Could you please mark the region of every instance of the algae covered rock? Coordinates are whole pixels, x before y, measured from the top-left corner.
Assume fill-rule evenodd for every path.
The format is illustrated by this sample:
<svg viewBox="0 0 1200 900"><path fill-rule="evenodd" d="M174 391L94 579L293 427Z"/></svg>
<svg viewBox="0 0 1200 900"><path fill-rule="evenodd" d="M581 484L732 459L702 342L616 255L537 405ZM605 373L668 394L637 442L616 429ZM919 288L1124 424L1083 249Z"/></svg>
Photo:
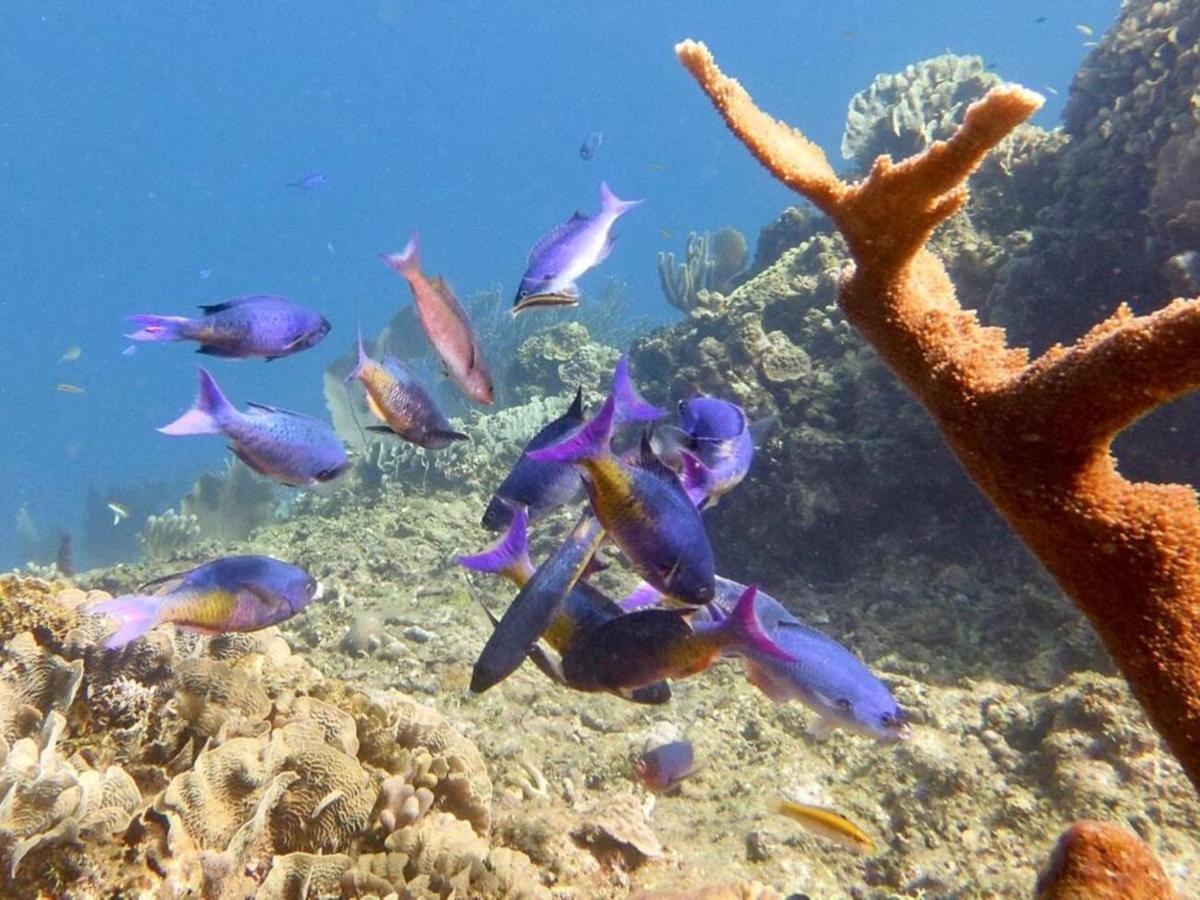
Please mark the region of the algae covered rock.
<svg viewBox="0 0 1200 900"><path fill-rule="evenodd" d="M521 402L547 397L570 398L580 386L593 399L598 391L602 394L620 353L618 349L595 342L584 325L578 322L566 322L541 330L524 340L517 349L515 358L509 366L507 378L512 387L512 397Z"/></svg>

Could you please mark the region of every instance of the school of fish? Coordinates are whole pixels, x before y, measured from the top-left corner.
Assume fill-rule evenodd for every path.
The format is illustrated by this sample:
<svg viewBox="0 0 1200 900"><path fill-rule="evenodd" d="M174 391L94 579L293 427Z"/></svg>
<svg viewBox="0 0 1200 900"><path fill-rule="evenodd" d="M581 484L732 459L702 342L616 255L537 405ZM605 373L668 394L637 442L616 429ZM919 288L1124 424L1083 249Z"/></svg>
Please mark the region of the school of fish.
<svg viewBox="0 0 1200 900"><path fill-rule="evenodd" d="M492 626L472 671L471 691L487 691L530 659L559 689L608 693L639 704L669 703L672 682L698 675L723 658L740 659L749 682L775 703L797 700L815 714L811 734L822 739L838 728L884 743L908 739L912 726L884 683L850 650L803 622L757 585L721 577L704 513L747 478L768 421L752 423L740 406L719 397L698 395L678 400L678 423L665 424L666 413L641 397L624 356L620 357L605 401L587 417L581 384L566 412L537 429L481 514L482 527L504 534L491 550L456 558L468 570L502 576L518 588L501 616L481 605ZM296 565L262 556L229 556L156 579L133 593L96 603L90 611L115 623L103 645L117 651L158 625L169 624L210 634L258 630L296 616L322 595L318 582ZM338 479L352 464L346 448L326 421L256 402L239 411L205 368L198 368L198 392L193 405L159 431L168 436L222 434L236 457L258 474L290 487L309 488ZM193 341L208 358L277 360L314 347L331 332L326 318L280 295L247 295L202 307L200 316L140 314L127 317L138 329L125 336L136 343ZM621 199L602 181L598 213L577 213L544 235L530 250L512 312L577 304L579 278L610 256L616 221L644 201ZM381 257L408 285L420 327L446 375L468 400L487 407L497 400L488 362L465 309L442 277L428 278L423 270L418 236L415 231L402 251ZM375 360L359 332L356 361L344 382L357 385L374 420L366 430L434 451L471 437L454 427L407 362L387 354ZM679 741L645 751L635 764L635 775L651 791L669 793L697 769L691 742ZM873 845L861 830L834 812L785 800L776 808L818 834L862 853ZM606 545L612 545L643 582L630 596L616 600L592 585L588 577L606 565L597 554ZM529 529L584 498L575 524L539 566L529 558ZM325 174L314 171L287 186L307 191L327 184ZM598 132L588 136L579 155L590 160L603 140ZM80 351L72 347L60 361L77 360ZM110 503L117 525L125 510Z"/></svg>

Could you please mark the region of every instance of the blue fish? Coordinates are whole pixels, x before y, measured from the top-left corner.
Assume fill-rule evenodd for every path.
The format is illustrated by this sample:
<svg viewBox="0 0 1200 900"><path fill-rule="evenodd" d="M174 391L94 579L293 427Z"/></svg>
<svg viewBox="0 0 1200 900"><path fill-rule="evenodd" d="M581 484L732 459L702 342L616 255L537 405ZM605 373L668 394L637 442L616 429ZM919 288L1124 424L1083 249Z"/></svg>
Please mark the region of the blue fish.
<svg viewBox="0 0 1200 900"><path fill-rule="evenodd" d="M525 298L553 295L576 297L579 291L575 283L578 278L608 257L616 237L612 233L613 226L620 216L644 202L640 200L626 201L616 197L605 182L600 184L600 210L593 218L578 212L541 239L530 251L527 268L514 300L514 313L521 311L521 303Z"/></svg>
<svg viewBox="0 0 1200 900"><path fill-rule="evenodd" d="M721 496L736 487L748 473L755 452L755 436L744 412L738 405L721 399L701 395L679 403L680 428L662 428L655 435L660 455L668 465L679 464L683 486L702 509L715 505Z"/></svg>
<svg viewBox="0 0 1200 900"><path fill-rule="evenodd" d="M263 357L269 361L293 354L315 346L330 332L331 324L317 313L278 295L247 295L217 304L200 306L203 316L190 317L142 314L127 316L126 320L142 327L126 337L137 342L168 342L190 340L199 341L198 353L225 358Z"/></svg>
<svg viewBox="0 0 1200 900"><path fill-rule="evenodd" d="M599 150L603 142L603 133L599 131L595 131L588 134L582 143L579 149L579 154L582 159L587 160L591 160Z"/></svg>
<svg viewBox="0 0 1200 900"><path fill-rule="evenodd" d="M610 598L583 579L595 565L594 556L580 578L567 593L542 636L561 656L579 636L612 619L623 615L624 611ZM529 557L527 531L528 517L524 507L517 505L510 511L510 524L504 537L491 549L481 554L457 557L456 561L467 569L504 576L521 589L537 573ZM644 704L659 704L667 702L671 697L670 687L664 682L658 682L627 692L619 692L625 699ZM553 660L535 644L527 655L551 679L561 684L567 684L559 663ZM483 610L495 627L500 623L484 605Z"/></svg>
<svg viewBox="0 0 1200 900"><path fill-rule="evenodd" d="M309 416L248 402L248 412L239 412L225 396L207 370L199 368L199 391L194 406L174 421L157 430L168 435L222 434L230 439L232 452L254 471L288 486L309 486L335 479L350 466L344 446L330 426Z"/></svg>
<svg viewBox="0 0 1200 900"><path fill-rule="evenodd" d="M324 185L328 182L328 178L326 174L322 172L311 172L292 182L288 182L287 186L303 190L310 190Z"/></svg>
<svg viewBox="0 0 1200 900"><path fill-rule="evenodd" d="M546 424L525 446L521 456L495 492L482 518L482 526L493 531L500 531L508 527L512 521L514 504L527 508L529 520L535 522L574 499L582 489L582 481L571 463L541 462L529 458L526 452L549 446L584 423L581 387L570 407L563 415Z"/></svg>
<svg viewBox="0 0 1200 900"><path fill-rule="evenodd" d="M543 461L572 462L579 466L593 511L635 570L648 582L677 600L690 605L704 605L712 600L714 592L714 570L713 551L694 500L685 490L677 475L656 458L644 433L639 454L630 462L613 454L610 444L615 425L622 417L621 385L627 382L621 375L628 363L623 357L614 378L614 388L596 416L581 428L555 444L527 453L530 458ZM657 410L642 401L647 408L641 419L648 422Z"/></svg>
<svg viewBox="0 0 1200 900"><path fill-rule="evenodd" d="M321 596L320 585L299 567L266 556L232 556L215 560L190 570L162 577L141 586L138 591L155 588L155 592L124 595L94 603L86 609L89 614L109 616L117 620L118 627L105 641L106 648L117 649L144 634L156 625L170 623L208 634L256 631L289 619Z"/></svg>
<svg viewBox="0 0 1200 900"><path fill-rule="evenodd" d="M760 591L757 609L758 621L777 647L793 658L789 661L757 652L753 647L741 654L749 680L776 703L796 699L817 713L819 718L809 731L821 739L838 727L883 742L906 740L912 733L902 710L885 685L851 652L835 640L802 623L774 598ZM729 615L746 588L737 582L717 577L717 597L712 605L723 615Z"/></svg>

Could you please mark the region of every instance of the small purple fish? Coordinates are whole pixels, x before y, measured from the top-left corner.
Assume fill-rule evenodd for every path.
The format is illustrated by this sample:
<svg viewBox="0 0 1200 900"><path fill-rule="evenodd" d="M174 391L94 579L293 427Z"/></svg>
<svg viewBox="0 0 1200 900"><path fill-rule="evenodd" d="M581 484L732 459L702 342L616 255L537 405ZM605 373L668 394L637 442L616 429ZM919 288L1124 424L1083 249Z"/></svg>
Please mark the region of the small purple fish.
<svg viewBox="0 0 1200 900"><path fill-rule="evenodd" d="M223 434L230 439L232 452L254 471L288 486L310 486L336 478L349 467L346 450L331 427L322 422L304 415L249 402L247 412L239 412L224 395L206 369L199 368L199 392L194 406L174 421L158 430L169 435Z"/></svg>
<svg viewBox="0 0 1200 900"><path fill-rule="evenodd" d="M213 273L214 269L211 267L203 267L198 272L198 276L200 280L207 280Z"/></svg>
<svg viewBox="0 0 1200 900"><path fill-rule="evenodd" d="M693 746L690 741L682 740L662 745L646 750L635 762L635 772L640 782L647 788L656 793L669 793L684 780L696 772Z"/></svg>
<svg viewBox="0 0 1200 900"><path fill-rule="evenodd" d="M684 487L701 508L715 505L721 496L734 488L746 477L753 459L755 447L752 429L743 410L731 402L708 396L697 396L679 403L680 428L661 428L655 436L661 448L660 456L670 465L679 467Z"/></svg>
<svg viewBox="0 0 1200 900"><path fill-rule="evenodd" d="M524 298L543 295L578 296L575 280L607 258L616 239L611 230L619 217L644 202L640 200L624 201L613 194L606 182L600 185L600 210L593 218L578 212L541 239L529 253L527 267L514 301L514 313L519 312Z"/></svg>
<svg viewBox="0 0 1200 900"><path fill-rule="evenodd" d="M162 577L141 586L140 591L155 587L155 592L124 595L94 603L86 611L91 614L109 616L117 620L118 627L105 641L106 648L117 649L143 635L157 625L170 623L208 634L255 631L285 621L298 613L321 594L319 583L299 567L266 556L232 556L215 560L190 570Z"/></svg>
<svg viewBox="0 0 1200 900"><path fill-rule="evenodd" d="M328 181L328 176L322 172L312 172L306 174L294 181L288 182L286 186L303 190L310 190L325 185Z"/></svg>
<svg viewBox="0 0 1200 900"><path fill-rule="evenodd" d="M269 361L313 347L330 332L330 323L317 313L276 295L248 295L213 305L201 306L204 315L195 318L141 314L126 317L126 321L142 326L140 330L125 336L132 340L142 342L164 342L194 340L200 343L197 352L217 357L232 358L264 357Z"/></svg>

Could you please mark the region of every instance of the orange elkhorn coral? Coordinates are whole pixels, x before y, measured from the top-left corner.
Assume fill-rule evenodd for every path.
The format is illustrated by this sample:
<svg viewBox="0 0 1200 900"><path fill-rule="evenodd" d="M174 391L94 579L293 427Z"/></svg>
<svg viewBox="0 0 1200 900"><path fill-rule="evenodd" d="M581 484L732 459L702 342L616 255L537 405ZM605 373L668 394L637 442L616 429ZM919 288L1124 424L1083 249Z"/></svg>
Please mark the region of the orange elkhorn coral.
<svg viewBox="0 0 1200 900"><path fill-rule="evenodd" d="M852 185L839 180L821 150L795 130L760 111L738 82L722 74L705 45L688 40L675 48L679 59L705 91L732 131L772 174L827 213L847 239L855 264L842 279L839 302L845 314L928 410L965 469L1095 627L1153 723L1181 761L1194 785L1200 788L1200 508L1191 486L1132 483L1119 476L1109 446L1117 433L1154 408L1200 385L1200 299L1176 300L1150 316L1135 317L1125 305L1069 348L1057 346L1030 363L1028 350L1008 347L1003 329L982 326L973 312L961 308L942 263L923 247L933 228L963 206L966 180L988 151L1040 106L1040 96L1016 86L998 86L967 110L963 124L953 136L898 164L880 156L865 179Z"/></svg>

